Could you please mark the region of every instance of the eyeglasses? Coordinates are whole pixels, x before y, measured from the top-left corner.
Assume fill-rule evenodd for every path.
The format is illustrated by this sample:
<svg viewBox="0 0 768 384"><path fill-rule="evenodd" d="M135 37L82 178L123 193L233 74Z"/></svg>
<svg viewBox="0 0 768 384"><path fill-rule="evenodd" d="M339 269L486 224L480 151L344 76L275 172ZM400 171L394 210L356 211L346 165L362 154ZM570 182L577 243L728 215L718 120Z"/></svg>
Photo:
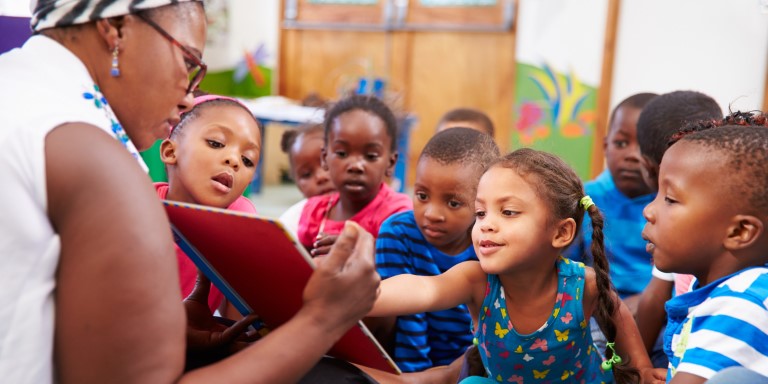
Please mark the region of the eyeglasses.
<svg viewBox="0 0 768 384"><path fill-rule="evenodd" d="M196 90L203 79L207 71L207 65L191 51L174 38L167 32L143 13L139 12L136 15L174 45L180 49L185 57L185 62L189 76L189 84L187 90L187 94L191 93Z"/></svg>

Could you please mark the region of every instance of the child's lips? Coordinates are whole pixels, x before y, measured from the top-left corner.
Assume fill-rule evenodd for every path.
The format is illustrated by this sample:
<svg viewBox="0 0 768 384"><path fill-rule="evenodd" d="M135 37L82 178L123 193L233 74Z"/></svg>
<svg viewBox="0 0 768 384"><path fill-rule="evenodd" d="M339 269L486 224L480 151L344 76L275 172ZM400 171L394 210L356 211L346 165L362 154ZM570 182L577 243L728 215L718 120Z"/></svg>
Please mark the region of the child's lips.
<svg viewBox="0 0 768 384"><path fill-rule="evenodd" d="M422 226L422 231L423 229L425 235L428 237L434 238L441 237L445 234L445 231L437 227L428 225L424 225L426 226Z"/></svg>
<svg viewBox="0 0 768 384"><path fill-rule="evenodd" d="M652 254L655 249L656 246L650 238L645 232L642 232L641 236L647 243L645 248L647 253Z"/></svg>
<svg viewBox="0 0 768 384"><path fill-rule="evenodd" d="M211 179L216 189L224 193L228 193L232 188L234 181L234 176L226 172L222 172Z"/></svg>
<svg viewBox="0 0 768 384"><path fill-rule="evenodd" d="M479 252L483 255L488 255L494 252L502 247L502 244L499 244L489 240L482 240L478 243L479 247Z"/></svg>

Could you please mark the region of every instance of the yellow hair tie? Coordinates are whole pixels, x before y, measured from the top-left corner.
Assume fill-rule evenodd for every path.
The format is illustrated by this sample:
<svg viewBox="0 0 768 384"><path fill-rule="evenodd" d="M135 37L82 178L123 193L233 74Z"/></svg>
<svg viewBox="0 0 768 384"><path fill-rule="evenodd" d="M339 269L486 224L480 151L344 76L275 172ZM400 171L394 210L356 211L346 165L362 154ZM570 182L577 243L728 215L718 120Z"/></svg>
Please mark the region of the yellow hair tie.
<svg viewBox="0 0 768 384"><path fill-rule="evenodd" d="M580 204L586 212L590 207L591 207L595 205L593 201L589 195L586 195L580 199Z"/></svg>

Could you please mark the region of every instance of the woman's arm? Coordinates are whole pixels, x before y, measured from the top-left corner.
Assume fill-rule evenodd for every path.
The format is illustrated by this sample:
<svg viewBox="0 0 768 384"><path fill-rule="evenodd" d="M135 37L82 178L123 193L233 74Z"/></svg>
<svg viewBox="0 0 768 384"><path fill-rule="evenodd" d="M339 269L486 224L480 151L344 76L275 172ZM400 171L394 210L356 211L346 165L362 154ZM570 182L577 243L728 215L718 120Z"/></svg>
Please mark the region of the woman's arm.
<svg viewBox="0 0 768 384"><path fill-rule="evenodd" d="M342 335L369 311L375 299L379 281L373 263L373 238L353 223L346 229L330 253L314 272L304 291L304 306L290 321L243 351L220 362L182 376L185 356L185 318L179 290L177 266L168 221L147 176L116 140L100 129L86 124L65 124L53 130L45 140L46 169L50 219L61 240L61 254L57 276L54 355L57 381L63 383L150 383L195 382L261 383L294 382L304 375Z"/></svg>

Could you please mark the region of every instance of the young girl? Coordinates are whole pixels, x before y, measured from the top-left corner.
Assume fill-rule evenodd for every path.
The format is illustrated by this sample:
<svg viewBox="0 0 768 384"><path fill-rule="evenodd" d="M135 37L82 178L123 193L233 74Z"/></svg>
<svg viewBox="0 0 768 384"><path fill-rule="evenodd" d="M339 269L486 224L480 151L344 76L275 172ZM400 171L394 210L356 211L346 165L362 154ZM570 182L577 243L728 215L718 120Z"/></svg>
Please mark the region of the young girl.
<svg viewBox="0 0 768 384"><path fill-rule="evenodd" d="M192 108L181 115L181 120L172 130L169 138L162 143L160 149L162 161L167 165L169 183L155 183L159 198L251 213L256 212L251 202L241 195L254 176L260 153L261 137L258 123L246 107L234 99L213 95L207 95L195 98ZM182 298L188 295L194 287L198 269L180 248L176 247ZM219 308L224 296L214 287L210 287L209 306L212 312Z"/></svg>
<svg viewBox="0 0 768 384"><path fill-rule="evenodd" d="M281 150L288 155L290 166L290 175L305 198L307 198L332 192L334 188L330 180L329 173L321 164L322 152L324 145L324 129L322 124L314 124L300 127L294 130L287 130L283 135L281 142Z"/></svg>
<svg viewBox="0 0 768 384"><path fill-rule="evenodd" d="M520 149L506 156L487 171L480 179L475 206L476 218L471 237L480 262L467 261L441 275L428 277L407 275L396 276L382 282L381 295L369 316L387 316L438 310L466 303L472 315L476 340L487 378L469 377L464 382L554 382L597 383L610 380L611 369L618 383L636 382L639 369L644 382L663 382L663 375L654 379L650 363L631 315L618 298L610 283L602 239L603 218L588 196L584 195L581 181L572 169L556 156L531 149ZM574 239L585 213L590 215L594 229L592 249L595 269L561 258L560 253ZM593 345L587 319L595 315L610 342L602 370L600 357ZM626 363L621 360L614 352L622 354Z"/></svg>
<svg viewBox="0 0 768 384"><path fill-rule="evenodd" d="M284 133L281 142L281 149L288 155L290 166L290 175L305 198L290 207L278 218L292 234L297 235L302 211L308 198L329 193L335 190L330 178L328 170L323 167L321 163L324 144L324 129L322 124L316 124L301 127L295 130L289 130Z"/></svg>
<svg viewBox="0 0 768 384"><path fill-rule="evenodd" d="M412 202L409 196L394 192L384 181L391 174L397 159L396 144L397 123L394 114L382 101L372 96L355 95L341 100L328 111L325 120L325 146L322 152L322 167L329 171L331 180L338 192L309 198L302 211L298 234L300 242L316 256L327 253L346 220L355 221L376 237L382 222L395 213L412 209Z"/></svg>

